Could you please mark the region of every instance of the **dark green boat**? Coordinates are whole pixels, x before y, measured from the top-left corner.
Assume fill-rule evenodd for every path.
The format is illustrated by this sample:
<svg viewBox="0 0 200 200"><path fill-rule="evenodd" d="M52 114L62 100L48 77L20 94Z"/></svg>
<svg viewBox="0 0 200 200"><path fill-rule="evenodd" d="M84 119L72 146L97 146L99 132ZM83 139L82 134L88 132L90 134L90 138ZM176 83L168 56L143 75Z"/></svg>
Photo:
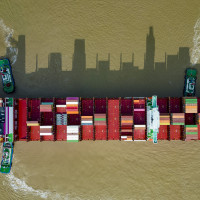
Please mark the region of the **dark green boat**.
<svg viewBox="0 0 200 200"><path fill-rule="evenodd" d="M13 92L15 88L15 85L12 73L12 71L10 63L8 59L0 59L0 72L2 77L3 87L4 92L9 93Z"/></svg>
<svg viewBox="0 0 200 200"><path fill-rule="evenodd" d="M184 92L184 96L195 96L195 90L197 75L197 70L195 69L190 68L186 69L185 81Z"/></svg>
<svg viewBox="0 0 200 200"><path fill-rule="evenodd" d="M4 142L3 147L3 152L0 171L2 173L9 173L11 169L12 163L13 150L13 146L12 142Z"/></svg>

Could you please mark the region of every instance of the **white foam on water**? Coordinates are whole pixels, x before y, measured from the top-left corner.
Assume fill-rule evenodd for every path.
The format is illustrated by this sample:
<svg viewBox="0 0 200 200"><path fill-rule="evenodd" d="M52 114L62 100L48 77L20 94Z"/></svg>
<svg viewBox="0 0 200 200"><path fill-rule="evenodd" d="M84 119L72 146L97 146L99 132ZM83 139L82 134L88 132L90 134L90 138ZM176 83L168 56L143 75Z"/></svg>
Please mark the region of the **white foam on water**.
<svg viewBox="0 0 200 200"><path fill-rule="evenodd" d="M39 198L48 199L64 199L60 194L56 193L56 194L52 192L48 191L44 191L35 189L30 186L27 185L25 181L26 180L22 180L14 176L13 172L11 170L10 174L6 175L8 182L12 189L16 192L23 192L28 195L32 194L33 195L41 197ZM4 184L5 186L5 181ZM66 197L65 199L67 200Z"/></svg>
<svg viewBox="0 0 200 200"><path fill-rule="evenodd" d="M192 64L193 65L197 64L200 60L200 18L199 18L196 23L194 27L193 45L193 48L191 50L191 59L190 61Z"/></svg>
<svg viewBox="0 0 200 200"><path fill-rule="evenodd" d="M2 19L0 19L0 28L3 33L4 37L4 42L5 46L9 48L10 58L11 63L12 65L17 61L18 49L12 46L10 40L12 37L14 33L14 30L5 25Z"/></svg>

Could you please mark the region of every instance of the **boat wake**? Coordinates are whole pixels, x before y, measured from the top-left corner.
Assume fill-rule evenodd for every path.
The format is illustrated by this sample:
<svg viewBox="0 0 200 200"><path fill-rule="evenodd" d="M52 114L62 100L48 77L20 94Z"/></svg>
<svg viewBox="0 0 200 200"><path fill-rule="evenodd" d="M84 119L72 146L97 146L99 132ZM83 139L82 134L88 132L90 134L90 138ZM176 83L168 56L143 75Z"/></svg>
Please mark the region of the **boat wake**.
<svg viewBox="0 0 200 200"><path fill-rule="evenodd" d="M69 199L67 197L63 197L59 194L57 193L53 193L49 191L44 191L35 189L31 187L26 184L25 180L22 180L14 176L13 172L11 170L10 174L6 175L6 179L7 179L9 184L14 191L17 192L22 192L26 195L32 195L37 196L44 199L67 199L65 200ZM5 186L5 181L4 184Z"/></svg>
<svg viewBox="0 0 200 200"><path fill-rule="evenodd" d="M194 31L193 44L194 44L192 49L191 50L191 59L190 61L192 65L193 65L197 64L200 60L200 18L199 18L196 23L194 27Z"/></svg>
<svg viewBox="0 0 200 200"><path fill-rule="evenodd" d="M4 38L4 43L7 48L9 48L9 53L10 57L11 65L15 64L16 60L17 62L18 49L12 46L11 41L14 31L14 30L10 28L5 25L2 19L0 19L0 30L2 31Z"/></svg>

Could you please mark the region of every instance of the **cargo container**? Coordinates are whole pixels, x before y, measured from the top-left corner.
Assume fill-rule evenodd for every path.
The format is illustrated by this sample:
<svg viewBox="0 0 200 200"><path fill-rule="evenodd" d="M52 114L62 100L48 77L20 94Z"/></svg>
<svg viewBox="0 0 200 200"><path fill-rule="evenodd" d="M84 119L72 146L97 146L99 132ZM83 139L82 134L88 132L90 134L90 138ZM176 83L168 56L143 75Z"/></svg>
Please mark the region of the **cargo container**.
<svg viewBox="0 0 200 200"><path fill-rule="evenodd" d="M66 124L71 125L81 125L81 119L80 114L69 114L68 117L68 123Z"/></svg>
<svg viewBox="0 0 200 200"><path fill-rule="evenodd" d="M19 99L18 104L19 105L18 112L19 110L18 119L18 135L19 137L18 136L19 141L26 141L27 137L27 128L26 124L27 118L27 103L26 99Z"/></svg>
<svg viewBox="0 0 200 200"><path fill-rule="evenodd" d="M40 119L40 100L38 99L29 99L28 101L28 105L29 109L28 109L30 113L30 121L39 121Z"/></svg>
<svg viewBox="0 0 200 200"><path fill-rule="evenodd" d="M66 98L57 98L55 99L56 109L56 113L66 113Z"/></svg>
<svg viewBox="0 0 200 200"><path fill-rule="evenodd" d="M146 125L134 125L134 139L135 141L139 140L143 140L146 141Z"/></svg>
<svg viewBox="0 0 200 200"><path fill-rule="evenodd" d="M79 140L79 138L80 126L72 125L71 126L67 126L67 142L78 142Z"/></svg>
<svg viewBox="0 0 200 200"><path fill-rule="evenodd" d="M67 139L67 126L65 125L57 125L56 128L56 140L59 141L66 141Z"/></svg>
<svg viewBox="0 0 200 200"><path fill-rule="evenodd" d="M180 125L170 125L170 140L181 140L182 138L182 126Z"/></svg>
<svg viewBox="0 0 200 200"><path fill-rule="evenodd" d="M66 110L67 114L79 114L79 98L77 97L67 97L66 100Z"/></svg>
<svg viewBox="0 0 200 200"><path fill-rule="evenodd" d="M171 113L171 124L174 125L185 125L185 113Z"/></svg>
<svg viewBox="0 0 200 200"><path fill-rule="evenodd" d="M197 98L195 97L185 97L184 100L185 113L197 113L198 111L198 107L197 109L198 105Z"/></svg>
<svg viewBox="0 0 200 200"><path fill-rule="evenodd" d="M95 126L95 140L106 140L107 138L107 126L105 125L97 125L99 126Z"/></svg>
<svg viewBox="0 0 200 200"><path fill-rule="evenodd" d="M193 113L185 113L185 124L188 125L195 125L196 123L196 115Z"/></svg>
<svg viewBox="0 0 200 200"><path fill-rule="evenodd" d="M157 102L158 108L160 113L169 113L169 98L157 98Z"/></svg>
<svg viewBox="0 0 200 200"><path fill-rule="evenodd" d="M157 139L160 140L168 140L169 139L168 135L169 131L169 126L165 125L160 125L158 134L157 135Z"/></svg>
<svg viewBox="0 0 200 200"><path fill-rule="evenodd" d="M95 98L94 103L94 112L97 113L106 113L106 98Z"/></svg>
<svg viewBox="0 0 200 200"><path fill-rule="evenodd" d="M170 125L170 117L169 113L161 113L160 116L160 125Z"/></svg>
<svg viewBox="0 0 200 200"><path fill-rule="evenodd" d="M120 134L119 130L120 126L119 117L119 99L108 99L108 140L119 140Z"/></svg>
<svg viewBox="0 0 200 200"><path fill-rule="evenodd" d="M133 121L135 125L141 125L146 124L146 107L145 105L146 99L142 98L140 99L134 98L133 103L134 103L133 107L134 105L134 114L133 112L134 117Z"/></svg>
<svg viewBox="0 0 200 200"><path fill-rule="evenodd" d="M170 112L173 113L179 113L183 112L182 105L183 107L182 102L182 98L171 97L170 100Z"/></svg>
<svg viewBox="0 0 200 200"><path fill-rule="evenodd" d="M59 113L57 114L56 115L56 125L67 125L67 114L65 114L61 113L63 114Z"/></svg>
<svg viewBox="0 0 200 200"><path fill-rule="evenodd" d="M81 101L82 105L81 103L81 115L84 116L93 116L94 112L93 111L93 105L94 107L93 103L93 99L89 98L82 98Z"/></svg>
<svg viewBox="0 0 200 200"><path fill-rule="evenodd" d="M106 126L107 125L106 120L106 114L94 114L94 125L96 126L101 125L105 125Z"/></svg>
<svg viewBox="0 0 200 200"><path fill-rule="evenodd" d="M121 101L121 115L125 115L123 116L128 115L133 115L133 102L132 98L130 99L126 99L122 98Z"/></svg>
<svg viewBox="0 0 200 200"><path fill-rule="evenodd" d="M198 140L198 126L196 125L186 125L185 128L185 137L186 135L185 139L186 141L189 140Z"/></svg>
<svg viewBox="0 0 200 200"><path fill-rule="evenodd" d="M41 141L54 141L54 135L48 135L46 136L40 136Z"/></svg>
<svg viewBox="0 0 200 200"><path fill-rule="evenodd" d="M39 141L40 139L40 126L31 126L30 129L30 140L33 141Z"/></svg>
<svg viewBox="0 0 200 200"><path fill-rule="evenodd" d="M93 132L94 134L93 127L94 129L93 125L85 125L83 126L82 127L82 140L93 140L94 138Z"/></svg>
<svg viewBox="0 0 200 200"><path fill-rule="evenodd" d="M41 113L41 125L53 125L53 113L51 112L45 112Z"/></svg>
<svg viewBox="0 0 200 200"><path fill-rule="evenodd" d="M128 141L132 140L133 132L133 116L121 116L121 140L130 140Z"/></svg>

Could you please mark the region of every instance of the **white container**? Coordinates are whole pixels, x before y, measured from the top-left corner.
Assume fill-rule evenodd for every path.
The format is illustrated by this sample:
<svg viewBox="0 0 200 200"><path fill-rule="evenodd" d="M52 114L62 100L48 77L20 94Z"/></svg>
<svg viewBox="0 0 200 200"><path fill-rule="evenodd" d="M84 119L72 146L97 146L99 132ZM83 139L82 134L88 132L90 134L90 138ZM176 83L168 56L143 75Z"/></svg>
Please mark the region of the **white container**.
<svg viewBox="0 0 200 200"><path fill-rule="evenodd" d="M67 133L79 133L79 126L67 126Z"/></svg>

